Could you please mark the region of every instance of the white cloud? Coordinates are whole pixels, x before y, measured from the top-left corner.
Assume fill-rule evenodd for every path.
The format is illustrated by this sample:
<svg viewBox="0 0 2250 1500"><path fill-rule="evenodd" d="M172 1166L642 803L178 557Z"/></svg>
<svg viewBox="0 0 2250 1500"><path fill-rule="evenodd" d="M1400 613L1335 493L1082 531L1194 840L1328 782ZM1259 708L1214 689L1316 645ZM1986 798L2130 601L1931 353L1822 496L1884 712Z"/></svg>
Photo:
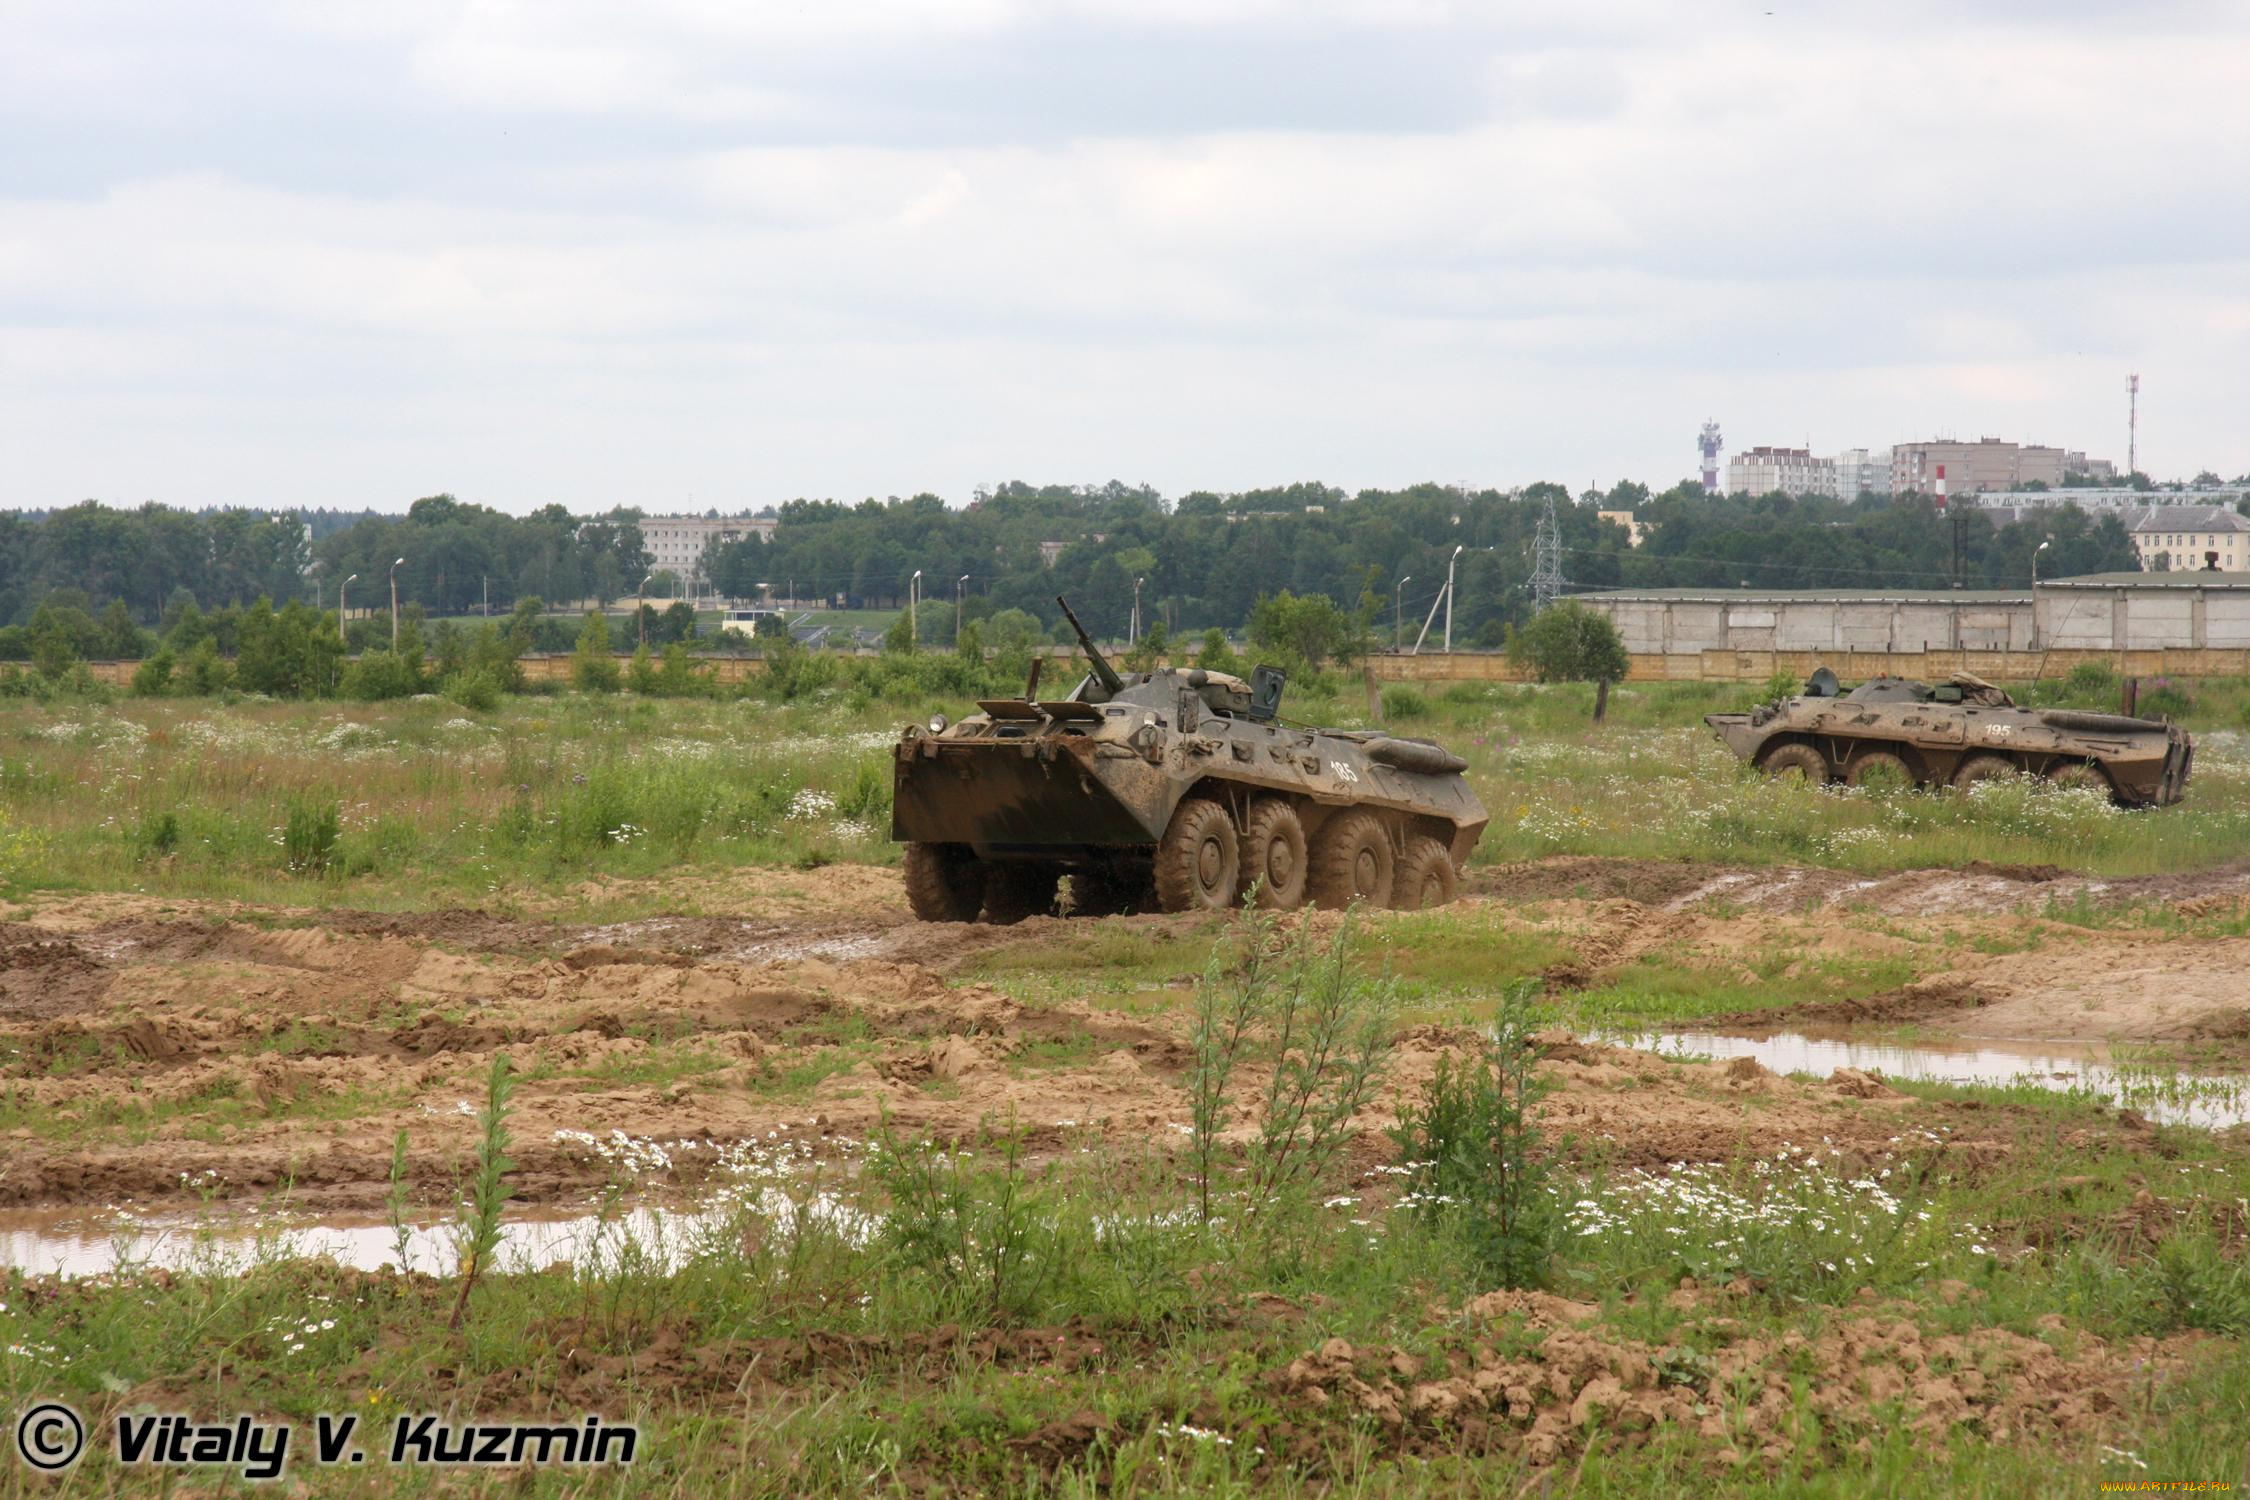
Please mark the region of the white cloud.
<svg viewBox="0 0 2250 1500"><path fill-rule="evenodd" d="M2239 413L2250 346L2250 208L2231 185L2250 179L2250 29L2238 14L2171 6L2127 30L2100 13L1781 11L1702 25L1670 9L966 3L847 6L425 4L337 11L293 3L133 38L110 12L39 13L0 60L0 131L41 144L0 169L0 401L10 413L0 504L44 504L90 492L196 501L312 491L380 503L443 487L493 502L594 504L694 490L713 498L968 488L1004 475L1144 478L1171 490L1316 474L1344 483L1684 474L1693 425L1715 411L1739 440L1878 444L1948 427L2112 450L2122 372L2143 370L2156 467L2250 469Z"/></svg>

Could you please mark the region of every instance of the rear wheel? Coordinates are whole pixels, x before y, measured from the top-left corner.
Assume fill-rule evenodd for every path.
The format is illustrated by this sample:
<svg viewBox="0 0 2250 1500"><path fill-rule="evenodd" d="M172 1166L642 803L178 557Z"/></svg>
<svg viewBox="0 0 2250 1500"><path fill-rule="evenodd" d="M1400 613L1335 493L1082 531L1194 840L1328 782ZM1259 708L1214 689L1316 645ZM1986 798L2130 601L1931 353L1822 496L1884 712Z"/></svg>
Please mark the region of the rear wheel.
<svg viewBox="0 0 2250 1500"><path fill-rule="evenodd" d="M913 842L906 847L903 858L903 878L911 910L919 920L965 922L975 920L984 900L985 870L967 845Z"/></svg>
<svg viewBox="0 0 2250 1500"><path fill-rule="evenodd" d="M1395 905L1403 909L1420 909L1450 904L1458 895L1459 876L1447 846L1436 838L1422 835L1410 841L1405 854L1398 864L1395 880Z"/></svg>
<svg viewBox="0 0 2250 1500"><path fill-rule="evenodd" d="M1240 848L1232 817L1221 804L1207 799L1193 798L1183 801L1176 810L1157 848L1154 871L1159 906L1166 912L1214 911L1226 909L1233 902L1239 882Z"/></svg>
<svg viewBox="0 0 2250 1500"><path fill-rule="evenodd" d="M1256 905L1269 910L1294 910L1304 902L1307 878L1307 844L1302 822L1294 808L1283 800L1268 798L1256 801L1251 810L1241 852L1241 878L1245 895L1252 884L1256 883Z"/></svg>
<svg viewBox="0 0 2250 1500"><path fill-rule="evenodd" d="M1853 758L1847 773L1847 780L1851 786L1872 791L1907 790L1915 787L1916 779L1902 756L1887 750L1874 749L1862 751Z"/></svg>
<svg viewBox="0 0 2250 1500"><path fill-rule="evenodd" d="M1980 783L2015 776L2020 770L2016 763L2006 757L1990 754L1972 755L1963 762L1954 773L1952 784L1956 789L1966 790Z"/></svg>
<svg viewBox="0 0 2250 1500"><path fill-rule="evenodd" d="M1320 830L1312 854L1309 884L1313 901L1324 908L1339 909L1357 902L1376 907L1390 906L1394 888L1394 858L1388 831L1374 814L1363 810L1339 814Z"/></svg>
<svg viewBox="0 0 2250 1500"><path fill-rule="evenodd" d="M1829 769L1825 757L1813 746L1792 742L1776 748L1762 759L1761 768L1768 777L1778 780L1794 779L1822 786L1829 780Z"/></svg>
<svg viewBox="0 0 2250 1500"><path fill-rule="evenodd" d="M1053 865L1035 863L1001 863L992 865L984 890L983 910L985 922L996 925L1012 925L1029 917L1053 915L1060 873Z"/></svg>

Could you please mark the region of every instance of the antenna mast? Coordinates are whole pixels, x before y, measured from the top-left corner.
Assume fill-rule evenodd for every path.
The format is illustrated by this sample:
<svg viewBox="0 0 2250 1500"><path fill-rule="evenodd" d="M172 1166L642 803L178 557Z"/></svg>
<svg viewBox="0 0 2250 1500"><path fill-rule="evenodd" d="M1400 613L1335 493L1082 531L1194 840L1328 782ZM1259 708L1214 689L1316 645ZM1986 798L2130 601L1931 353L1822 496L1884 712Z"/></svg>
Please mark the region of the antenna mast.
<svg viewBox="0 0 2250 1500"><path fill-rule="evenodd" d="M1544 514L1537 524L1533 545L1533 570L1529 583L1537 610L1543 611L1553 605L1562 592L1561 553L1559 527L1554 498L1551 492L1546 498Z"/></svg>
<svg viewBox="0 0 2250 1500"><path fill-rule="evenodd" d="M1718 493L1718 462L1723 442L1718 422L1705 421L1701 428L1698 443L1701 459L1701 482L1706 495Z"/></svg>
<svg viewBox="0 0 2250 1500"><path fill-rule="evenodd" d="M2139 472L2137 468L2137 401L2139 378L2137 373L2131 373L2128 378L2129 406L2128 481L2132 475Z"/></svg>

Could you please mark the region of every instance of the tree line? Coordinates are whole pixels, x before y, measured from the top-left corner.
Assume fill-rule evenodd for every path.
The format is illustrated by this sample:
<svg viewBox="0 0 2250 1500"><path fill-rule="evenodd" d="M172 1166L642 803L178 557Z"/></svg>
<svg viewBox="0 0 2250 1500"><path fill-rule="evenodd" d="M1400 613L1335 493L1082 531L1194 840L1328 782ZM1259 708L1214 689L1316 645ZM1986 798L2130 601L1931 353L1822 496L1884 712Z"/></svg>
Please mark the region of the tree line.
<svg viewBox="0 0 2250 1500"><path fill-rule="evenodd" d="M1531 542L1552 501L1568 593L1619 587L1895 588L2024 587L2039 543L2042 576L2133 569L2138 559L2120 522L2065 506L2004 527L1974 509L1946 516L1922 495L1851 500L1706 494L1692 482L1655 494L1633 482L1575 496L1550 483L1507 492L1434 485L1352 491L1313 482L1227 494L1199 491L1171 500L1146 486L1007 483L956 509L930 494L858 503L800 499L781 506L774 535L712 545L703 567L717 593L896 608L919 583L918 633L924 643L951 644L956 623L1019 611L1052 639L1064 593L1098 637L1130 636L1138 596L1139 635L1245 631L1261 598L1325 598L1359 621L1375 641L1412 640L1430 617L1452 565L1454 643L1491 648L1531 617ZM637 509L580 518L555 505L517 517L441 494L418 500L402 515L75 505L38 519L0 514L0 658L27 659L41 609L48 639L67 631L79 656L131 655L140 630L167 634L183 608L247 610L260 599L333 611L341 589L354 611L379 610L385 640L394 562L400 601L429 617L514 614L524 600L609 602L631 596L650 569ZM1601 512L1630 512L1646 530L1640 545Z"/></svg>

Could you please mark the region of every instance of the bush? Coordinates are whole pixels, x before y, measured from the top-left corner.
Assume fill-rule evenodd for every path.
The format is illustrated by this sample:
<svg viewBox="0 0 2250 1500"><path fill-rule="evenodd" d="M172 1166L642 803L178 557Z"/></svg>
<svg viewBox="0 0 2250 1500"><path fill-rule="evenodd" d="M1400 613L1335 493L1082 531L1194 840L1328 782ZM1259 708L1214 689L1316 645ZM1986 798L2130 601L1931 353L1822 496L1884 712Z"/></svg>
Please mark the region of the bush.
<svg viewBox="0 0 2250 1500"><path fill-rule="evenodd" d="M1429 715L1429 702L1418 689L1403 685L1393 685L1383 688L1380 701L1385 720L1420 719Z"/></svg>
<svg viewBox="0 0 2250 1500"><path fill-rule="evenodd" d="M654 659L645 640L638 644L626 668L626 682L632 692L642 696L654 696L658 689L658 679Z"/></svg>
<svg viewBox="0 0 2250 1500"><path fill-rule="evenodd" d="M444 695L461 707L477 712L490 712L498 707L502 693L500 686L489 671L479 668L460 673L448 679L443 687Z"/></svg>
<svg viewBox="0 0 2250 1500"><path fill-rule="evenodd" d="M402 654L395 654L386 648L369 651L356 660L345 672L342 685L344 696L360 701L378 701L408 697L422 691L422 684L416 661Z"/></svg>
<svg viewBox="0 0 2250 1500"><path fill-rule="evenodd" d="M573 684L582 692L614 693L619 689L620 673L612 652L609 627L606 617L598 612L589 612L578 636L571 671Z"/></svg>
<svg viewBox="0 0 2250 1500"><path fill-rule="evenodd" d="M1538 1051L1533 1041L1535 981L1519 980L1505 988L1492 1038L1470 1063L1457 1069L1442 1056L1427 1101L1421 1109L1405 1108L1391 1135L1411 1176L1409 1193L1399 1204L1427 1224L1458 1233L1478 1267L1502 1287L1534 1286L1544 1281L1559 1229L1559 1216L1528 1110L1541 1091L1531 1072Z"/></svg>
<svg viewBox="0 0 2250 1500"><path fill-rule="evenodd" d="M288 810L284 828L285 865L293 873L318 875L326 872L331 864L340 835L340 809L335 801L322 804L292 803Z"/></svg>
<svg viewBox="0 0 2250 1500"><path fill-rule="evenodd" d="M136 857L143 862L169 857L176 851L180 836L180 822L176 811L151 809L144 812L132 839Z"/></svg>
<svg viewBox="0 0 2250 1500"><path fill-rule="evenodd" d="M2141 717L2183 719L2195 711L2196 694L2192 683L2160 677L2143 680L2136 701L2136 711Z"/></svg>
<svg viewBox="0 0 2250 1500"><path fill-rule="evenodd" d="M189 651L182 665L180 678L181 690L192 696L213 696L231 687L233 683L233 666L221 656L216 638L204 636Z"/></svg>
<svg viewBox="0 0 2250 1500"><path fill-rule="evenodd" d="M1511 661L1527 668L1539 682L1622 681L1629 667L1629 655L1613 623L1605 616L1576 601L1566 600L1549 607L1508 639L1507 652Z"/></svg>
<svg viewBox="0 0 2250 1500"><path fill-rule="evenodd" d="M136 697L162 697L171 690L176 664L176 657L169 646L162 646L137 665L132 676L130 690Z"/></svg>

